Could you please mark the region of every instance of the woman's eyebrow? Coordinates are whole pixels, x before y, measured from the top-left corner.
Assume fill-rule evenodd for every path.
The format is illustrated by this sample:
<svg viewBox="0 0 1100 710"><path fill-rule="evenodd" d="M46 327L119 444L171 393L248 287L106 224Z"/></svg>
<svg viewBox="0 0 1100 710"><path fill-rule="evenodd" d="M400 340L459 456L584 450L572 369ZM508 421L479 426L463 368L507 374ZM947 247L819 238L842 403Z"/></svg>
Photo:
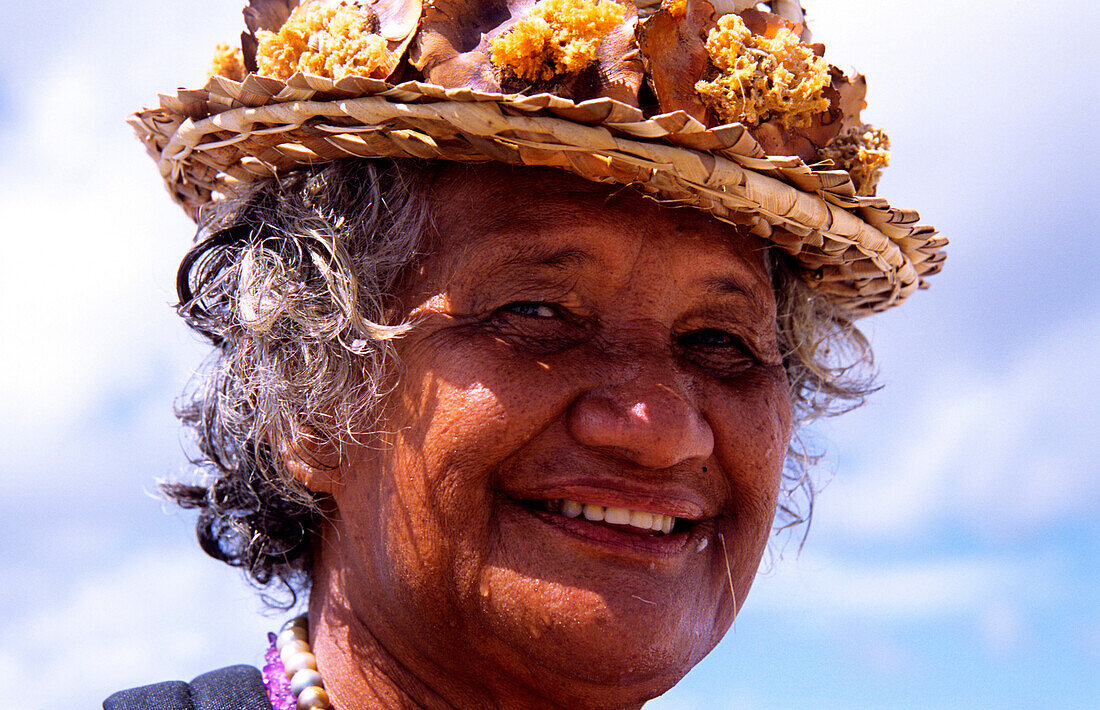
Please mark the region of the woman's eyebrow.
<svg viewBox="0 0 1100 710"><path fill-rule="evenodd" d="M545 249L534 246L526 250L527 253L517 255L515 263L539 266L547 266L564 268L589 266L595 261L595 257L583 249L570 247L565 247L557 249Z"/></svg>
<svg viewBox="0 0 1100 710"><path fill-rule="evenodd" d="M576 269L590 267L596 262L596 258L590 253L580 248L570 246L556 247L535 243L519 244L513 249L495 254L480 265L486 277L504 268L515 267L549 267L556 270Z"/></svg>
<svg viewBox="0 0 1100 710"><path fill-rule="evenodd" d="M707 291L713 292L719 295L740 295L753 298L753 290L743 285L742 281L735 276L730 275L712 277L705 280L704 285Z"/></svg>
<svg viewBox="0 0 1100 710"><path fill-rule="evenodd" d="M762 307L759 296L759 290L747 285L745 279L735 275L728 275L711 277L704 280L703 285L706 292L719 297L726 296L738 296L746 299L756 308Z"/></svg>

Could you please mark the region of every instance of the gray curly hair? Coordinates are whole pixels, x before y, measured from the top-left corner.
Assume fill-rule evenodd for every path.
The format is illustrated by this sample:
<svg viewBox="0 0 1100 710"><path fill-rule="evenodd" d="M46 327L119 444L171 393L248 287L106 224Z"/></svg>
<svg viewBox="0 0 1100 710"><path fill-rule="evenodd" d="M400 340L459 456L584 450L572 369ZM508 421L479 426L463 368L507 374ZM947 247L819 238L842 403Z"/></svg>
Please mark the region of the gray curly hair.
<svg viewBox="0 0 1100 710"><path fill-rule="evenodd" d="M214 345L214 353L180 400L176 413L194 434L198 454L191 460L199 475L195 483L171 482L162 486L169 497L185 508L198 509L197 534L202 548L213 557L243 569L256 586L287 593L264 597L275 606L289 607L310 584L311 549L325 500L302 487L285 469L275 443L310 438L341 446L377 423L374 416L396 363L392 344L410 325L393 321L395 286L421 255L430 220L426 208L428 191L440 165L414 160L345 160L322 165L256 184L247 194L218 202L201 227L196 244L182 261L177 276L180 316ZM810 520L815 486L808 472L815 460L797 433L807 421L857 407L871 390L869 344L853 324L799 278L785 255L772 248L769 254L778 306L777 331L792 392L796 427L786 468L776 527L789 529Z"/></svg>

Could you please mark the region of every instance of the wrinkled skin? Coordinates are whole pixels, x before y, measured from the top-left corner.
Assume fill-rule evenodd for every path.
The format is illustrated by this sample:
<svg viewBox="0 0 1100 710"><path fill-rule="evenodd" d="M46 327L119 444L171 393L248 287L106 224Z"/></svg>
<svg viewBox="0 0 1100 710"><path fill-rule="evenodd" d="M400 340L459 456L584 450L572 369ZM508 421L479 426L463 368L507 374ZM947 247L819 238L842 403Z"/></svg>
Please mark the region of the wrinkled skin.
<svg viewBox="0 0 1100 710"><path fill-rule="evenodd" d="M433 187L434 243L400 292L403 312L420 323L397 347L403 365L383 410L383 432L350 449L334 471L290 459L291 469L313 489L331 493L332 510L317 550L310 619L319 666L337 708L402 707L635 707L672 686L721 639L748 592L769 535L790 428L790 395L775 336L775 305L761 242L693 210L662 207L628 190L613 190L556 171L495 166L451 167ZM538 501L558 497L691 518L688 530L662 537L538 510Z"/></svg>

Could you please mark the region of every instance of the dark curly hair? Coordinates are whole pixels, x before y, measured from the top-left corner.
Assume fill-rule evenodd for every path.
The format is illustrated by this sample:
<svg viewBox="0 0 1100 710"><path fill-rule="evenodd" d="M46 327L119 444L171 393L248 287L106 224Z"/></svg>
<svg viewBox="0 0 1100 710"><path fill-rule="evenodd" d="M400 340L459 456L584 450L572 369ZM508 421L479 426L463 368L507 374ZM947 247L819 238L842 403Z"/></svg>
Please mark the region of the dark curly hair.
<svg viewBox="0 0 1100 710"><path fill-rule="evenodd" d="M214 353L180 400L177 415L194 433L198 455L191 460L200 477L196 483L170 482L161 487L181 507L199 510L196 534L205 553L243 570L253 583L274 593L264 597L273 606L290 607L310 585L311 549L325 503L289 475L272 443L307 437L336 444L346 443L372 425L393 361L392 341L409 327L392 321L392 293L402 274L418 259L429 223L426 196L440 165L414 160L344 160L296 172L253 185L247 193L216 202L176 275L180 316L214 345ZM861 332L826 299L807 286L782 252L769 250L778 307L777 329L791 387L796 425L858 406L870 389L871 351ZM787 464L776 526L787 529L809 520L815 491L808 470L815 459L798 442L797 427Z"/></svg>

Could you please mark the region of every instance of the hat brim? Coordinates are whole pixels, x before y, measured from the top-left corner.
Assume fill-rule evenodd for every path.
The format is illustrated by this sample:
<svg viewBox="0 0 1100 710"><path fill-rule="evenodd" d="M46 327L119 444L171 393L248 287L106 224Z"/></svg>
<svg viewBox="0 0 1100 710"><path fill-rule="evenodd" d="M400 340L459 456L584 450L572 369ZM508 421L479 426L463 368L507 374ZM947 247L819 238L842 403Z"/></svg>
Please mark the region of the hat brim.
<svg viewBox="0 0 1100 710"><path fill-rule="evenodd" d="M300 73L285 81L250 74L242 83L215 75L203 89L161 96L161 107L136 112L129 120L155 160L172 196L196 222L204 205L239 192L244 185L302 167L345 158L415 158L473 162L492 160L516 165L556 167L598 182L638 185L657 200L695 207L771 241L799 263L804 279L854 318L880 311L901 303L943 265L945 241L913 211L893 208L884 198L858 196L847 171L808 165L795 156L768 156L743 125L732 124L710 128L681 111L646 118L639 109L607 98L578 103L552 94L505 95L412 82L397 85L351 76L339 81Z"/></svg>

